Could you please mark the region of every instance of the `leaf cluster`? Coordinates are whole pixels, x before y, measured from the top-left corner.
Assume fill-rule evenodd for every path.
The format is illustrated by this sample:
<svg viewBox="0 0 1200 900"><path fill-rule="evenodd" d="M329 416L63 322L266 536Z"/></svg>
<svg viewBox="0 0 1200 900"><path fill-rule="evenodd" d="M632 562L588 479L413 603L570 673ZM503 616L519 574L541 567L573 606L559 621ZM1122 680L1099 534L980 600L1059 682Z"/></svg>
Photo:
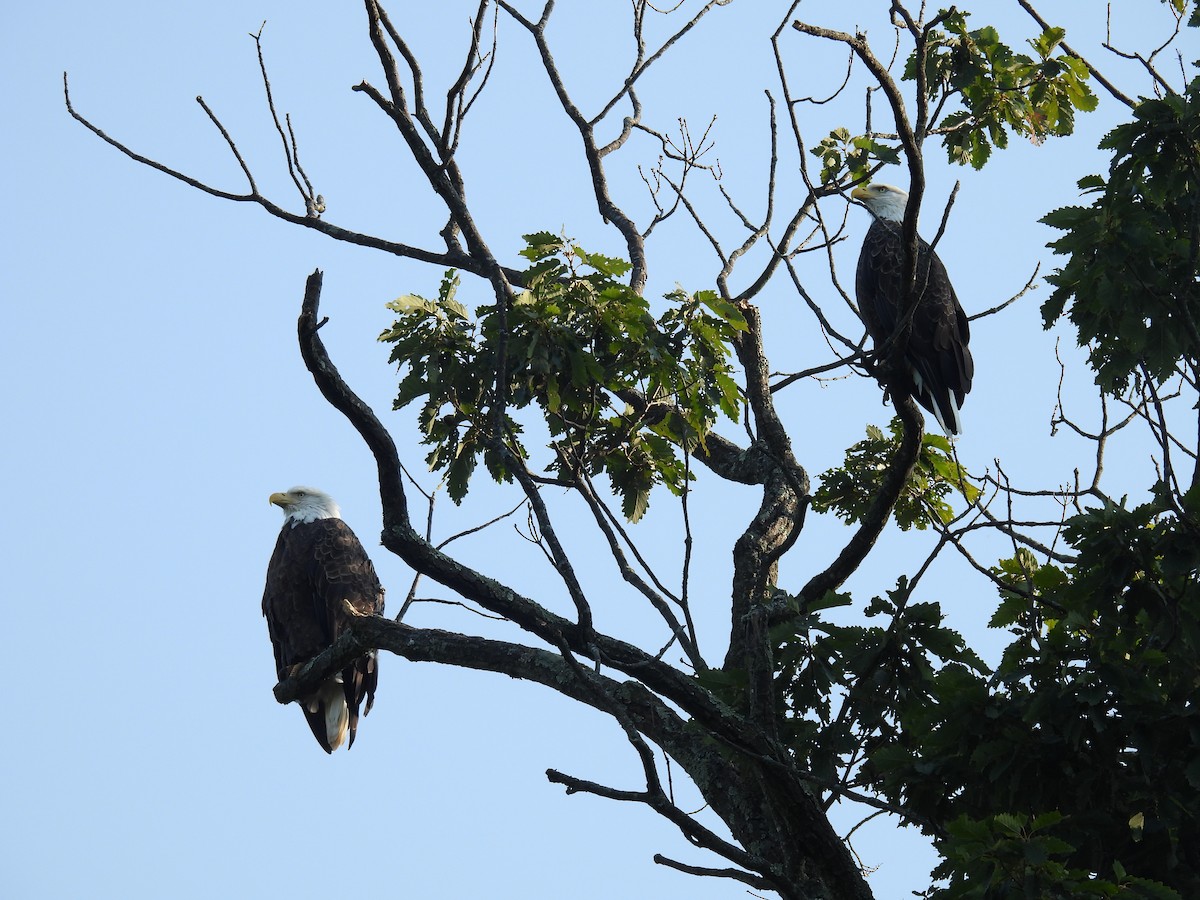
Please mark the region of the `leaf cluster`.
<svg viewBox="0 0 1200 900"><path fill-rule="evenodd" d="M910 587L902 576L895 589L873 599L864 612L868 618L881 617L887 625L840 625L824 620L821 611L851 604L849 596L830 593L823 602L811 606L797 622L776 634L782 722L794 752L821 778L830 782L900 736L899 710L920 710L935 702L953 672L986 674L987 668L956 631L944 626L941 606L935 602L909 603Z"/></svg>
<svg viewBox="0 0 1200 900"><path fill-rule="evenodd" d="M1048 900L1074 900L1078 898L1119 898L1151 900L1180 900L1177 892L1155 881L1130 875L1119 862L1113 864L1112 871L1099 879L1085 869L1072 868L1069 862L1074 848L1055 834L1064 817L1056 811L1035 816L1000 814L979 821L962 816L946 825L945 868L962 874L951 886L932 895L941 900L987 900L1037 898Z"/></svg>
<svg viewBox="0 0 1200 900"><path fill-rule="evenodd" d="M905 579L865 610L890 622L886 626L838 625L825 621L826 610L852 604L850 596L831 593L776 634L781 731L796 755L822 782L876 792L934 836L944 861L937 874L949 882L935 894L944 898L1109 897L1183 898L1200 895L1200 709L1195 705L1200 672L1200 487L1180 496L1160 482L1149 502L1132 509L1109 502L1075 516L1062 527L1070 563L1044 563L1023 547L992 569L1000 594L990 625L1014 636L997 669L991 672L944 621L939 603L911 603ZM878 428L849 452L847 465L822 479L845 493L822 495L821 503L852 521L869 503L871 479L890 459L889 441ZM906 517L913 523L947 515L943 497L927 484L911 492ZM926 476L955 484L964 480L959 469L925 471ZM946 447L936 447L943 468L953 464Z"/></svg>
<svg viewBox="0 0 1200 900"><path fill-rule="evenodd" d="M936 125L951 162L982 168L994 148L1007 148L1009 131L1038 143L1051 136L1064 136L1073 133L1075 111L1092 111L1099 103L1087 84L1089 73L1082 61L1063 53L1056 53L1066 34L1062 28L1049 28L1028 43L1033 55L1016 52L1002 41L991 25L969 31L966 22L968 13L954 9L939 11L940 28L933 29L907 59L904 78L913 81L923 72L928 97L941 101L956 95L964 108L950 113Z"/></svg>
<svg viewBox="0 0 1200 900"><path fill-rule="evenodd" d="M1069 260L1047 280L1056 288L1041 308L1046 328L1067 313L1077 330L1079 344L1089 346L1089 358L1102 390L1119 394L1139 370L1160 383L1172 377L1181 358L1196 360L1200 357L1200 171L1200 80L1196 77L1183 93L1142 101L1134 111L1134 120L1112 130L1099 145L1114 154L1108 178L1089 176L1078 182L1081 189L1095 196L1090 206L1074 206L1053 211L1041 221L1066 233L1049 245Z"/></svg>
<svg viewBox="0 0 1200 900"><path fill-rule="evenodd" d="M877 426L867 425L867 439L855 444L847 450L844 465L821 474L820 485L813 496L812 507L817 513L832 512L850 524L861 521L877 493L890 462L899 451L903 427L897 417L889 425L889 437ZM924 434L916 464L893 509L896 522L903 530L928 528L933 522L949 523L956 513L947 499L956 491L970 503L975 502L979 492L955 458L949 440L939 435Z"/></svg>
<svg viewBox="0 0 1200 900"><path fill-rule="evenodd" d="M681 454L702 445L721 414L736 420L740 402L731 359L731 340L747 324L739 309L708 290L690 294L679 288L667 295L667 309L655 318L647 301L620 280L631 268L626 261L589 252L554 234L528 234L523 254L531 263L522 280L527 286L503 312L497 303L478 308L473 318L455 298L458 276L447 272L435 301L411 295L388 304L400 317L379 339L393 345L391 360L406 369L393 406L398 410L423 397L419 418L431 470L446 470L450 497L461 502L479 458L496 481L510 480L512 460L529 458L513 413L536 405L551 435L552 469L567 481L604 474L621 499L624 516L636 522L647 510L651 489L659 483L680 494L689 476ZM497 429L495 410L504 409L503 425ZM506 373L498 386L497 371Z"/></svg>
<svg viewBox="0 0 1200 900"><path fill-rule="evenodd" d="M840 182L857 182L867 180L874 169L881 164L900 164L900 148L867 135L852 136L848 129L839 126L809 151L822 162L820 177L822 185Z"/></svg>

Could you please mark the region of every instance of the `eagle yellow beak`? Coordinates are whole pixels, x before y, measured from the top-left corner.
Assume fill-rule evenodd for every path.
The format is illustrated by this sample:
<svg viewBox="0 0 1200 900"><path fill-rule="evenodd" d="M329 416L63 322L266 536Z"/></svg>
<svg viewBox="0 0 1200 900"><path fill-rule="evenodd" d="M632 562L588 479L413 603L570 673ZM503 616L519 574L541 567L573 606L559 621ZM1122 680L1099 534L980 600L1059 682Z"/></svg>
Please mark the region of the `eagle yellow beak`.
<svg viewBox="0 0 1200 900"><path fill-rule="evenodd" d="M869 197L869 185L864 184L856 187L851 191L851 197L856 200L864 201L868 195Z"/></svg>
<svg viewBox="0 0 1200 900"><path fill-rule="evenodd" d="M275 505L282 507L285 507L289 505L292 499L288 493L284 492L278 492L270 494L269 503Z"/></svg>

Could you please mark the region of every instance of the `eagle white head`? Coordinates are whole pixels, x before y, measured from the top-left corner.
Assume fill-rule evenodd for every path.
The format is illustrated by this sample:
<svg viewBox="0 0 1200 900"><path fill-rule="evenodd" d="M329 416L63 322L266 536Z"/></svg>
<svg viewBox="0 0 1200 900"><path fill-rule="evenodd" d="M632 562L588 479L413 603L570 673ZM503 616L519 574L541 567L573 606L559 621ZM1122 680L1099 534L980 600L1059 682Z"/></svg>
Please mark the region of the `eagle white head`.
<svg viewBox="0 0 1200 900"><path fill-rule="evenodd" d="M315 488L303 486L296 486L285 492L278 492L270 495L269 502L280 507L285 514L285 522L293 525L307 523L326 518L340 518L340 509L337 503L327 494Z"/></svg>
<svg viewBox="0 0 1200 900"><path fill-rule="evenodd" d="M900 223L903 222L909 194L901 188L885 184L868 184L856 186L851 193L852 198L863 203L872 214L882 220Z"/></svg>

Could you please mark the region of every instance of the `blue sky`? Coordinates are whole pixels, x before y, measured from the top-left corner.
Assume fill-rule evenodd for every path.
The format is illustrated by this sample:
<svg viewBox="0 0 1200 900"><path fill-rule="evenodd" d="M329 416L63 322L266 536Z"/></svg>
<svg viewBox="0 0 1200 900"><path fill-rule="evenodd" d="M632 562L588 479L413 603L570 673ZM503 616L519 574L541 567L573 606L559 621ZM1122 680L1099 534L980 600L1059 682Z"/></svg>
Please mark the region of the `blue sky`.
<svg viewBox="0 0 1200 900"><path fill-rule="evenodd" d="M653 852L712 865L648 810L564 793L544 780L547 767L622 787L639 788L637 760L613 724L540 688L490 676L384 659L379 700L352 752L324 756L296 710L273 702L273 661L259 607L263 574L281 519L266 496L300 482L328 489L373 554L396 611L412 576L378 547L379 511L370 457L348 425L318 397L295 349L294 325L307 273L325 270L325 339L344 376L392 427L415 474L423 470L411 411L387 413L397 379L376 336L390 323L384 303L403 293L433 294L442 272L292 228L249 206L209 198L123 157L70 120L61 102L64 69L78 110L143 153L228 190L243 189L240 171L194 99L200 93L235 136L266 193L298 208L264 104L251 33L266 19L265 46L280 111L291 111L305 167L327 199L329 222L433 248L442 217L383 117L351 84L381 81L356 4L208 2L118 3L23 4L9 11L2 57L5 197L3 370L7 391L4 661L11 733L0 752L7 788L0 846L0 894L11 898L392 895L423 897L742 897L733 883L693 879L652 864ZM576 142L534 67L528 37L507 23L494 80L468 125L461 154L471 202L495 253L513 265L523 232L565 230L590 249L617 255L622 249L589 204ZM1018 291L1036 264L1051 265L1040 215L1075 198L1075 179L1105 166L1094 145L1124 111L1106 97L1073 139L1002 153L982 174L950 167L931 145L925 232L932 231L955 179L963 183L941 251L969 312L988 308ZM649 118L666 131L684 114L698 132L712 115L725 186L752 211L762 209L767 87L775 88L768 38L785 5L733 2L688 36L645 84ZM1081 444L1047 436L1058 367L1037 313L1045 287L1004 315L979 321L973 335L978 374L958 451L974 472L1001 456L1013 479L1048 487L1068 480ZM867 423L887 421L875 384L856 379L796 386L784 402L800 460L815 474L834 464ZM714 659L722 651L729 543L755 500L702 479L692 503L699 547L694 594L703 646ZM581 18L565 3L551 36L578 102L592 105L619 81L627 50L597 52L619 38L628 4L607 0ZM453 545L463 559L558 608L564 598L538 552L506 523ZM606 596L599 624L657 648L657 626L594 553L577 505L550 498L592 588ZM919 890L933 858L918 837L876 819L854 838L880 900ZM437 86L458 69L473 3L391 4ZM790 372L827 359L814 325L782 278L761 297L774 365ZM652 293L709 287L717 267L695 230L679 217L652 242ZM991 594L952 559L925 586L981 648L995 651L999 638L985 631ZM796 93L830 94L845 71L842 55L790 32L783 40ZM849 585L865 599L926 552L933 538L888 532L876 563ZM1068 36L1137 94L1146 80L1096 47L1104 26L1100 4L1042 3L1047 18L1096 6ZM442 537L493 517L518 499L481 482L461 510L439 501L434 532ZM659 495L635 535L668 570L678 558L678 507ZM814 525L782 568L782 585L813 573L845 539L835 522ZM889 35L875 2L802 4L808 22ZM1124 0L1112 5L1119 38L1139 47L1168 28L1159 3ZM806 139L862 122L860 81L837 104L804 108ZM645 141L612 162L619 203L647 210L636 168L657 155ZM1118 495L1147 485L1144 446L1114 447L1110 489ZM991 2L987 14L1014 45L1033 33L1015 4ZM482 628L471 614L424 603L409 618L414 624ZM867 216L853 209L839 271L850 272ZM806 283L832 309L839 303L815 259ZM1067 394L1084 419L1095 406L1079 373ZM473 307L487 295L467 280L459 298ZM1184 59L1197 56L1195 34L1186 34ZM732 240L731 220L712 214Z"/></svg>

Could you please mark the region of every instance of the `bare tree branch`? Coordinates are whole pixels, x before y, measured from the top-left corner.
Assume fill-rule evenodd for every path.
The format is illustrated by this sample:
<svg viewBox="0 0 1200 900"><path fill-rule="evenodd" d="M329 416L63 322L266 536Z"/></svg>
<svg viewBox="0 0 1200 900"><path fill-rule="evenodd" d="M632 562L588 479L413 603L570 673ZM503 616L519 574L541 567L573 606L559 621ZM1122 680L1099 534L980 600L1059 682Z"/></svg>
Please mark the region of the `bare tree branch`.
<svg viewBox="0 0 1200 900"><path fill-rule="evenodd" d="M644 290L648 273L644 241L635 223L615 203L611 197L599 147L596 143L593 123L588 120L571 99L553 56L545 31L554 3L548 2L539 21L534 23L524 17L506 0L497 0L498 4L516 21L529 31L535 42L547 75L563 109L580 134L594 190L598 211L606 222L611 222L623 236L632 268L630 275L630 287L639 294Z"/></svg>
<svg viewBox="0 0 1200 900"><path fill-rule="evenodd" d="M64 97L69 114L92 133L134 161L168 175L201 192L223 199L257 204L271 215L284 221L320 232L336 240L378 250L396 256L468 272L485 278L489 277L487 267L473 256L460 252L436 252L345 229L320 218L292 213L280 207L259 193L248 168L229 135L201 98L196 98L225 138L250 184L250 192L240 194L216 188L136 152L107 134L78 112L71 103L66 73L64 73ZM521 284L522 271L502 267L501 272L514 284Z"/></svg>

